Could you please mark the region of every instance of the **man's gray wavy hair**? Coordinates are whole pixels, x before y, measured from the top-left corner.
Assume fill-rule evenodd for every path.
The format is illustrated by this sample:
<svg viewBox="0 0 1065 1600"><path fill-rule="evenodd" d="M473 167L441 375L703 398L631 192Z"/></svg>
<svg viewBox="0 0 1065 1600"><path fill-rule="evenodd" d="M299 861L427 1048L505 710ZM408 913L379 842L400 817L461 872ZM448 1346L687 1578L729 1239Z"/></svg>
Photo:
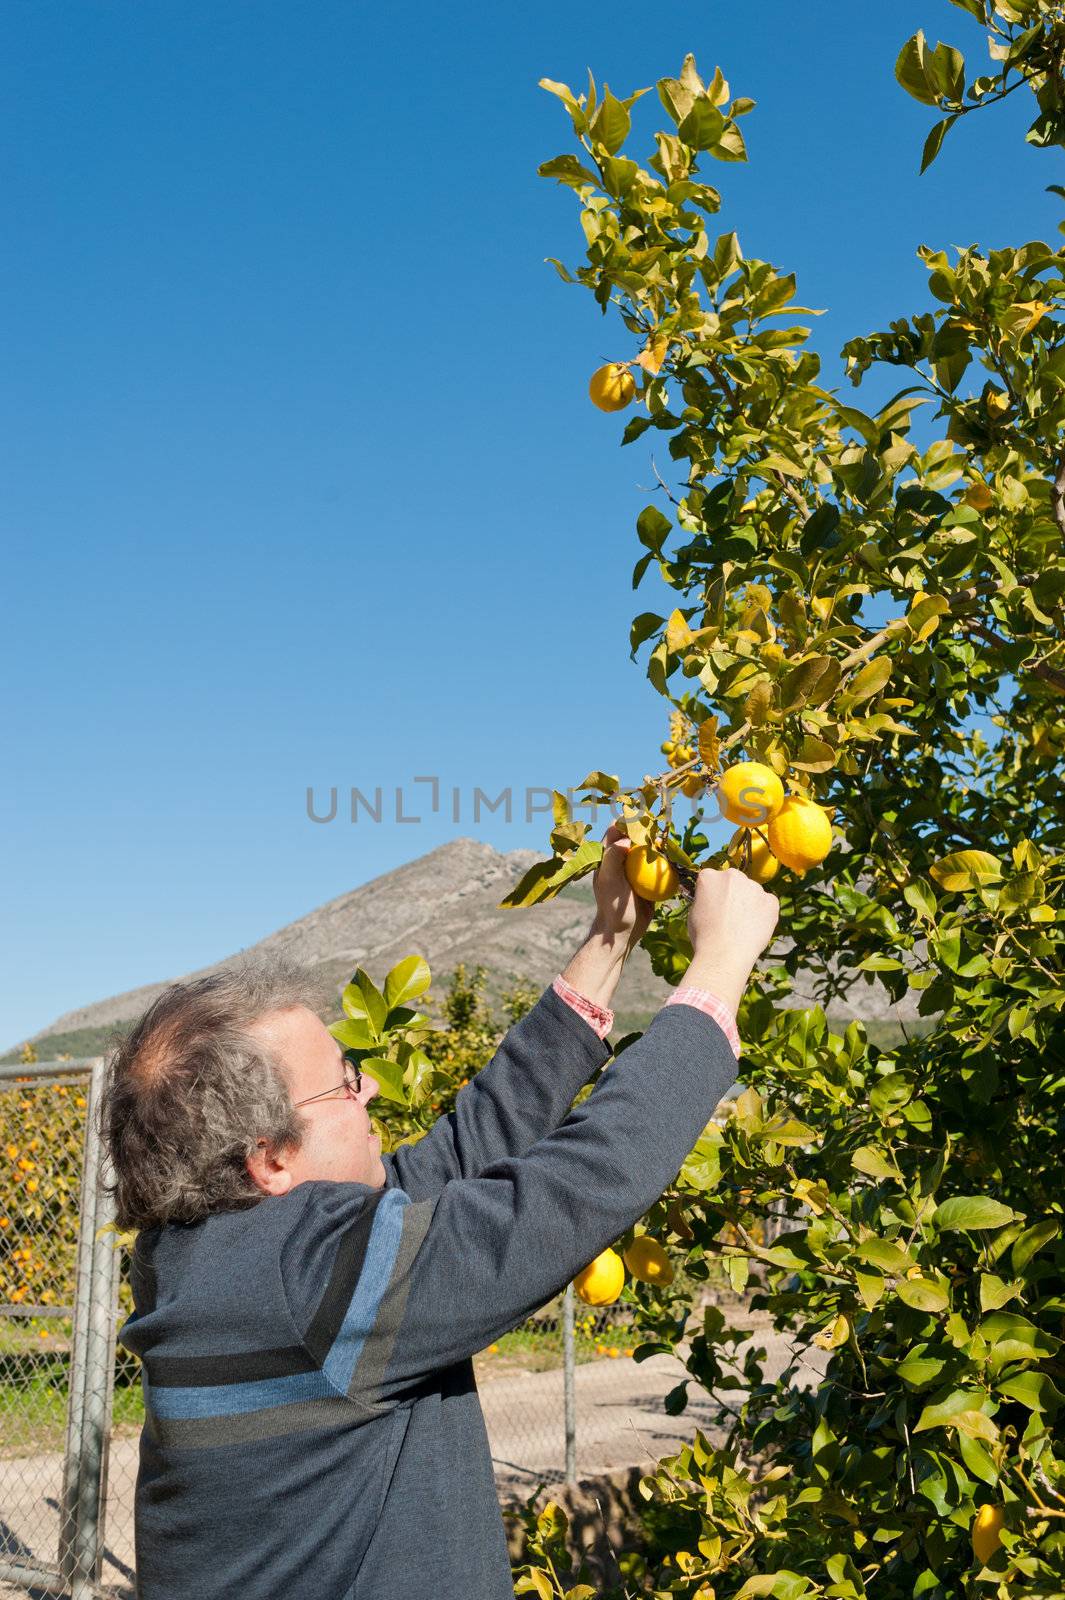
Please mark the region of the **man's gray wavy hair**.
<svg viewBox="0 0 1065 1600"><path fill-rule="evenodd" d="M196 1222L215 1212L247 1208L262 1198L244 1164L261 1137L275 1149L295 1148L301 1141L303 1122L292 1103L282 1062L246 1030L253 1021L271 1012L301 1005L319 1012L326 997L310 970L279 956L243 957L215 973L168 986L139 1019L109 1057L100 1122L113 1164L117 1222L124 1229Z"/></svg>

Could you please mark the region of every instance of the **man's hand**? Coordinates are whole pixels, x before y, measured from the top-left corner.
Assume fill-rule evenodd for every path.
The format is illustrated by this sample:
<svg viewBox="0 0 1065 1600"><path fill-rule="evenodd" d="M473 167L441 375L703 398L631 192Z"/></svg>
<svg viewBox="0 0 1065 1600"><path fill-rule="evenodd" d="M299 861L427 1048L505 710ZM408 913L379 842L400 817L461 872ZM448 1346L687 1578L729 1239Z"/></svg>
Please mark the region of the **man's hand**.
<svg viewBox="0 0 1065 1600"><path fill-rule="evenodd" d="M628 882L625 871L625 858L632 844L616 825L611 823L603 837L604 851L602 861L592 876L597 908L592 933L616 941L626 955L641 940L654 914L654 905L635 894Z"/></svg>
<svg viewBox="0 0 1065 1600"><path fill-rule="evenodd" d="M708 989L719 996L736 1014L754 964L773 939L780 910L778 898L734 867L719 869L708 868L699 871L693 900L688 917L688 928L694 954L683 983Z"/></svg>
<svg viewBox="0 0 1065 1600"><path fill-rule="evenodd" d="M592 878L597 910L585 943L563 971L562 977L580 993L608 1011L627 955L643 936L654 913L654 906L634 894L625 875L625 855L631 844L616 826L612 823L603 836L604 855Z"/></svg>

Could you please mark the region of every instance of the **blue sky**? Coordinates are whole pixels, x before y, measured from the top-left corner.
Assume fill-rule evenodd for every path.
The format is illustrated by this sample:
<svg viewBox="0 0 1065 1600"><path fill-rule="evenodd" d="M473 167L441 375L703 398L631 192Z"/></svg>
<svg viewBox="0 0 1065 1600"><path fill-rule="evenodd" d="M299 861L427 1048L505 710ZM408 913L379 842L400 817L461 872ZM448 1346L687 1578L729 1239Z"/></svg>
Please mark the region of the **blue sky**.
<svg viewBox="0 0 1065 1600"><path fill-rule="evenodd" d="M893 83L895 53L917 26L983 56L979 30L943 0L738 6L623 3L468 9L268 0L147 5L33 0L0 18L6 251L2 266L7 633L2 806L5 900L0 1045L10 1044L76 1005L213 961L374 876L465 833L505 848L546 846L545 821L472 816L472 790L568 785L594 766L638 777L664 737L661 702L627 654L629 620L664 598L651 579L633 597L634 519L653 480L645 449L617 450L621 424L589 405L586 380L601 360L630 353L628 334L543 259L583 260L575 197L536 175L537 163L573 147L569 118L537 82L543 75L584 89L588 67L619 95L678 71L686 50L760 103L746 122L750 167L708 165L746 252L798 271L800 303L831 308L816 330L822 352L924 304L918 243L998 245L1054 235L1053 160L1021 145L1022 98L955 131L923 180L916 167L929 116ZM305 789L401 787L416 812L419 774L460 790L462 812L412 824L309 823ZM663 115L653 92L639 103L629 152L645 160Z"/></svg>

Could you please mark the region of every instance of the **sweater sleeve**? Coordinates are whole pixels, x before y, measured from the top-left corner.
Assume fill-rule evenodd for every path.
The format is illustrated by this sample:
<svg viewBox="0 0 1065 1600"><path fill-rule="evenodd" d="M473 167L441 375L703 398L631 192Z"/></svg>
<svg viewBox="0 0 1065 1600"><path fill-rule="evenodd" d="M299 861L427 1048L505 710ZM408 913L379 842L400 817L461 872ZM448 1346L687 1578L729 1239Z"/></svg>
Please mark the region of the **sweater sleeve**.
<svg viewBox="0 0 1065 1600"><path fill-rule="evenodd" d="M523 1154L502 1157L474 1176L447 1183L435 1198L418 1201L396 1187L371 1196L361 1186L321 1184L323 1203L303 1206L283 1257L283 1275L292 1316L315 1360L333 1366L334 1384L371 1414L409 1397L432 1373L474 1354L561 1291L577 1272L644 1214L676 1175L735 1076L735 1056L718 1022L693 1006L666 1006L563 1122Z"/></svg>
<svg viewBox="0 0 1065 1600"><path fill-rule="evenodd" d="M398 1186L414 1201L429 1198L454 1179L474 1177L495 1160L521 1155L562 1121L579 1090L610 1056L610 1048L589 1024L553 987L547 987L531 1010L508 1030L491 1061L459 1091L453 1110L416 1143L400 1147L383 1158L389 1187Z"/></svg>

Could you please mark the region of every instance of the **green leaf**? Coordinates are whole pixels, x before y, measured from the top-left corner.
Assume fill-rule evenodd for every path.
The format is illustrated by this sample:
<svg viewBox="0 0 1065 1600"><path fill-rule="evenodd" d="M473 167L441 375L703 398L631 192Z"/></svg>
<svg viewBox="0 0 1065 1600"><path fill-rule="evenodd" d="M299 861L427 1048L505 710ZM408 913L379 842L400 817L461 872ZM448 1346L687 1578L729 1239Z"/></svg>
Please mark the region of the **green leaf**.
<svg viewBox="0 0 1065 1600"><path fill-rule="evenodd" d="M413 955L399 962L386 976L384 995L389 1012L424 993L430 987L431 979L430 968L424 958L418 955Z"/></svg>
<svg viewBox="0 0 1065 1600"><path fill-rule="evenodd" d="M925 1407L921 1413L913 1431L917 1433L944 1426L955 1416L973 1409L978 1409L984 1398L979 1392L967 1390L955 1390L942 1401Z"/></svg>
<svg viewBox="0 0 1065 1600"><path fill-rule="evenodd" d="M566 267L557 258L549 257L544 260L553 265L557 272L564 282L572 284L579 281L571 275Z"/></svg>
<svg viewBox="0 0 1065 1600"><path fill-rule="evenodd" d="M819 704L829 699L838 685L840 677L839 661L824 655L815 655L799 663L787 672L781 683L781 710L793 711L812 701Z"/></svg>
<svg viewBox="0 0 1065 1600"><path fill-rule="evenodd" d="M936 96L927 79L924 31L919 31L904 44L896 61L895 74L898 82L911 96L925 104L936 105Z"/></svg>
<svg viewBox="0 0 1065 1600"><path fill-rule="evenodd" d="M946 117L934 124L924 142L919 173L923 174L934 161L939 154L946 136L957 119L958 113Z"/></svg>
<svg viewBox="0 0 1065 1600"><path fill-rule="evenodd" d="M887 1074L879 1079L869 1093L869 1105L879 1118L886 1119L891 1116L912 1099L914 1094L914 1085L908 1074L898 1072Z"/></svg>
<svg viewBox="0 0 1065 1600"><path fill-rule="evenodd" d="M967 1469L974 1477L993 1486L998 1484L999 1473L991 1456L984 1445L960 1431L957 1440L958 1450Z"/></svg>
<svg viewBox="0 0 1065 1600"><path fill-rule="evenodd" d="M378 1084L383 1099L402 1105L407 1105L407 1097L403 1082L404 1069L398 1062L379 1057L370 1056L360 1060L359 1064L360 1070L375 1080Z"/></svg>
<svg viewBox="0 0 1065 1600"><path fill-rule="evenodd" d="M893 1276L901 1277L915 1264L907 1252L886 1240L871 1238L858 1243L856 1250L859 1259Z"/></svg>
<svg viewBox="0 0 1065 1600"><path fill-rule="evenodd" d="M1061 1224L1050 1219L1046 1219L1031 1226L1023 1232L1013 1244L1011 1252L1011 1264L1014 1272L1022 1273L1035 1254L1046 1244L1057 1238L1061 1230Z"/></svg>
<svg viewBox="0 0 1065 1600"><path fill-rule="evenodd" d="M665 622L665 618L655 613L642 613L634 619L630 632L630 653L633 660L640 644L656 634Z"/></svg>
<svg viewBox="0 0 1065 1600"><path fill-rule="evenodd" d="M856 1170L874 1178L891 1181L899 1181L899 1173L894 1164L872 1146L864 1146L855 1150L851 1158L852 1165Z"/></svg>
<svg viewBox="0 0 1065 1600"><path fill-rule="evenodd" d="M920 1388L936 1381L948 1363L950 1352L934 1352L929 1355L924 1353L930 1350L929 1344L921 1343L912 1348L896 1368L897 1375L912 1387Z"/></svg>
<svg viewBox="0 0 1065 1600"><path fill-rule="evenodd" d="M934 1220L939 1231L982 1231L998 1228L1013 1220L1018 1215L1011 1208L987 1196L955 1196L943 1202L936 1210Z"/></svg>
<svg viewBox="0 0 1065 1600"><path fill-rule="evenodd" d="M872 1274L868 1274L855 1270L855 1278L859 1294L867 1310L873 1310L886 1293L886 1285L882 1276Z"/></svg>
<svg viewBox="0 0 1065 1600"><path fill-rule="evenodd" d="M602 185L598 175L593 173L572 154L563 154L538 166L538 175L548 178L554 177L561 183L576 189L589 184L598 190Z"/></svg>
<svg viewBox="0 0 1065 1600"><path fill-rule="evenodd" d="M841 513L838 506L830 502L825 502L812 513L803 526L800 541L800 550L803 556L808 556L818 549L828 550L838 545L842 537L840 530Z"/></svg>
<svg viewBox="0 0 1065 1600"><path fill-rule="evenodd" d="M637 536L642 544L657 555L661 555L665 541L672 529L672 524L655 505L648 505L639 513L636 524Z"/></svg>
<svg viewBox="0 0 1065 1600"><path fill-rule="evenodd" d="M937 907L935 895L931 887L924 879L916 878L908 882L903 890L903 898L923 920L934 920Z"/></svg>
<svg viewBox="0 0 1065 1600"><path fill-rule="evenodd" d="M962 100L965 90L965 63L963 54L954 47L940 42L930 56L925 55L926 78L941 99L956 103Z"/></svg>
<svg viewBox="0 0 1065 1600"><path fill-rule="evenodd" d="M602 101L591 121L589 132L593 142L601 143L611 155L615 154L625 142L630 129L630 116L624 105L615 98L607 87Z"/></svg>
<svg viewBox="0 0 1065 1600"><path fill-rule="evenodd" d="M984 1273L980 1274L980 1307L982 1312L989 1312L997 1310L1019 1296L1021 1292L1021 1283L1008 1283L995 1274Z"/></svg>
<svg viewBox="0 0 1065 1600"><path fill-rule="evenodd" d="M688 1380L684 1379L667 1393L662 1402L667 1416L677 1416L683 1413L687 1406L688 1400Z"/></svg>
<svg viewBox="0 0 1065 1600"><path fill-rule="evenodd" d="M1003 871L1002 863L992 854L979 850L966 850L951 853L932 864L928 872L942 888L949 892L958 892L977 888L986 883L993 883L1002 877Z"/></svg>
<svg viewBox="0 0 1065 1600"><path fill-rule="evenodd" d="M1013 1361L1040 1361L1057 1353L1061 1346L1061 1341L1038 1327L1027 1318L1017 1313L997 1311L984 1318L978 1330L990 1347L990 1360L994 1371Z"/></svg>
<svg viewBox="0 0 1065 1600"><path fill-rule="evenodd" d="M996 1393L1004 1398L1016 1400L1031 1411L1055 1413L1065 1401L1065 1397L1048 1374L1030 1370L1012 1375L996 1385Z"/></svg>
<svg viewBox="0 0 1065 1600"><path fill-rule="evenodd" d="M725 128L725 118L707 97L695 100L690 110L678 127L678 134L683 142L697 150L709 150L718 143Z"/></svg>
<svg viewBox="0 0 1065 1600"><path fill-rule="evenodd" d="M602 858L602 844L598 841L585 840L570 854L562 858L556 857L534 864L504 899L499 902L499 908L514 909L543 902L556 896L565 884L594 871Z"/></svg>
<svg viewBox="0 0 1065 1600"><path fill-rule="evenodd" d="M922 1278L902 1278L897 1285L897 1292L900 1299L912 1308L924 1312L941 1312L949 1306L949 1297L946 1287L936 1279Z"/></svg>
<svg viewBox="0 0 1065 1600"><path fill-rule="evenodd" d="M341 996L342 1006L347 1017L356 1020L364 1020L373 1036L378 1038L385 1023L388 1009L385 999L364 970L359 967L350 983L346 986Z"/></svg>
<svg viewBox="0 0 1065 1600"><path fill-rule="evenodd" d="M719 139L710 149L710 153L715 159L725 162L747 162L747 152L745 142L741 131L735 121L728 119Z"/></svg>
<svg viewBox="0 0 1065 1600"><path fill-rule="evenodd" d="M330 1025L329 1031L346 1050L372 1050L378 1046L379 1040L366 1025L364 1019L341 1021Z"/></svg>
<svg viewBox="0 0 1065 1600"><path fill-rule="evenodd" d="M883 689L891 678L892 664L888 657L881 656L865 664L847 686L845 697L849 703L856 703L872 697Z"/></svg>
<svg viewBox="0 0 1065 1600"><path fill-rule="evenodd" d="M721 1168L721 1137L704 1134L697 1142L681 1169L678 1182L682 1185L704 1192L716 1188L720 1180Z"/></svg>
<svg viewBox="0 0 1065 1600"><path fill-rule="evenodd" d="M984 1440L990 1443L998 1442L999 1434L997 1425L987 1414L978 1409L956 1412L943 1423L945 1427L956 1430L962 1435L975 1440Z"/></svg>

